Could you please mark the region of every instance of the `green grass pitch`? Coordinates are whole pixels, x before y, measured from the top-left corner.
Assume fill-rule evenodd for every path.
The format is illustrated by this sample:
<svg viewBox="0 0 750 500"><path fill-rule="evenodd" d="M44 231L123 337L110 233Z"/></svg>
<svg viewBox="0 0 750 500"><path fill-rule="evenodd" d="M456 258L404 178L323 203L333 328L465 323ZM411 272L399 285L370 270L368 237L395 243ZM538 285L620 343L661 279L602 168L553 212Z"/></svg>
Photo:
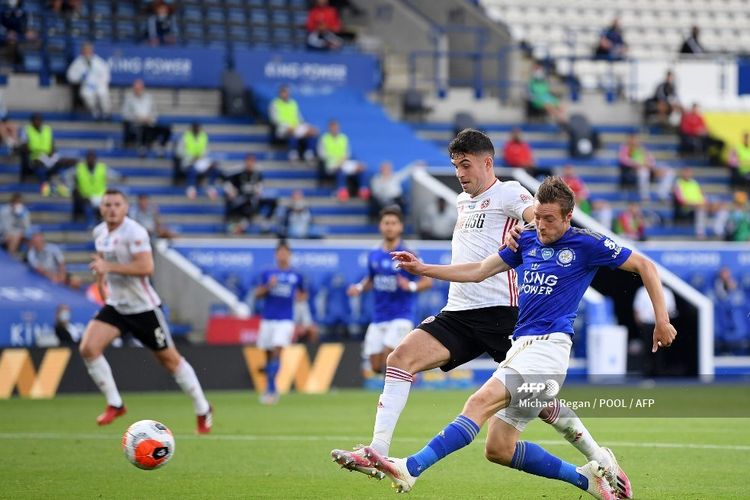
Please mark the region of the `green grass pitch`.
<svg viewBox="0 0 750 500"><path fill-rule="evenodd" d="M60 396L50 401L0 400L0 498L308 498L375 499L394 494L387 480L377 481L339 469L329 458L331 448L349 447L368 440L378 394L360 391L341 391L319 396L292 394L282 398L278 406L262 407L253 393L215 392L208 395L215 408L215 430L210 436L196 436L191 402L181 393L124 394L129 413L108 427L98 428L93 421L105 404L101 395ZM750 460L750 418L583 418L600 443L612 447L632 481L637 499L748 499ZM476 442L437 464L419 479L409 498L589 499L588 495L562 482L543 479L489 463L483 456L484 430ZM467 391L414 391L397 429L391 453L400 457L419 449L461 410ZM141 471L127 462L120 448L120 436L130 423L147 418L159 420L169 426L176 436L176 452L171 462L157 471ZM539 443L565 460L580 464L584 458L542 421L531 423L522 438ZM688 393L696 406L708 395L724 398L747 397L748 387L715 387L661 388L658 392Z"/></svg>

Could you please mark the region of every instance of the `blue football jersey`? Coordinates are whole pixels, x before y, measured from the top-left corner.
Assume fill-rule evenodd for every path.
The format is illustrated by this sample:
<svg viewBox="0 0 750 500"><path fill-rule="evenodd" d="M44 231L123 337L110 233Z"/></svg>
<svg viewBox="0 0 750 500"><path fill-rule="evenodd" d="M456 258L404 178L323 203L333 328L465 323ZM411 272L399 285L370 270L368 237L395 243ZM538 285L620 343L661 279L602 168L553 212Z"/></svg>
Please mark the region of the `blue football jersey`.
<svg viewBox="0 0 750 500"><path fill-rule="evenodd" d="M303 276L298 272L291 269L282 270L277 268L274 268L263 272L261 282L264 286L268 284L272 276L275 276L277 280L276 284L270 288L265 298L265 303L262 314L263 319L278 320L293 320L293 308L296 296L298 290L304 290Z"/></svg>
<svg viewBox="0 0 750 500"><path fill-rule="evenodd" d="M514 332L514 338L530 335L542 335L558 332L574 335L573 324L580 301L599 267L617 268L625 262L631 254L632 250L620 246L607 237L589 230L571 227L557 242L544 246L538 239L536 230L527 230L521 233L518 252L513 252L506 248L499 251L499 255L507 264L516 269L518 277L517 284L519 291L519 316Z"/></svg>
<svg viewBox="0 0 750 500"><path fill-rule="evenodd" d="M402 290L398 285L397 276L402 276L411 281L416 281L417 277L401 269L396 268L397 262L393 261L389 251L385 250L381 247L370 252L368 256L368 270L374 293L374 301L373 322L377 323L399 319L407 319L413 321L415 311L416 295L408 290ZM400 243L393 251L410 251Z"/></svg>

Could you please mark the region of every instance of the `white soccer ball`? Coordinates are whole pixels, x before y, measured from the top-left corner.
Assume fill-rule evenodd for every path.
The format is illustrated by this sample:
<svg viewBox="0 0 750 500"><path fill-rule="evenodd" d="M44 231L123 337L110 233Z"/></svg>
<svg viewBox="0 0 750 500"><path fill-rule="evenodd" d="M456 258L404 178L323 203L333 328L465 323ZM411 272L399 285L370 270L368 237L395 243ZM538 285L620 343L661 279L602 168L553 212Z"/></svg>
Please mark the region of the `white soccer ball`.
<svg viewBox="0 0 750 500"><path fill-rule="evenodd" d="M122 448L127 458L132 464L141 469L148 470L156 469L164 465L172 458L175 448L175 441L171 430L161 423L154 420L141 420L131 425L125 432L122 438Z"/></svg>

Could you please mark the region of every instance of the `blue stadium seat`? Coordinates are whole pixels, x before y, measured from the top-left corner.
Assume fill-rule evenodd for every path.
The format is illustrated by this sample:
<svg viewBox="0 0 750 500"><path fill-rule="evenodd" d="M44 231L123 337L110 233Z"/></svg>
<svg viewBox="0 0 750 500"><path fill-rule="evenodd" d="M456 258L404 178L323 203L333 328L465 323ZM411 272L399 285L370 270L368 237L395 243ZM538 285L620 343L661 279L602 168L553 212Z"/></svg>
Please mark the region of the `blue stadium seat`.
<svg viewBox="0 0 750 500"><path fill-rule="evenodd" d="M254 43L270 43L271 39L270 36L270 32L267 28L263 27L254 27L251 32L251 38Z"/></svg>
<svg viewBox="0 0 750 500"><path fill-rule="evenodd" d="M251 34L250 29L245 26L241 25L235 25L231 26L230 25L229 34L232 40L236 42L236 41L249 42L251 39Z"/></svg>
<svg viewBox="0 0 750 500"><path fill-rule="evenodd" d="M132 17L136 16L136 12L135 7L132 2L116 2L117 16L120 17Z"/></svg>
<svg viewBox="0 0 750 500"><path fill-rule="evenodd" d="M186 41L197 41L203 39L203 26L200 24L195 24L191 23L185 25L183 32L184 32L184 37Z"/></svg>
<svg viewBox="0 0 750 500"><path fill-rule="evenodd" d="M212 7L207 10L206 14L206 18L208 22L215 23L225 23L225 11L221 8L216 8Z"/></svg>
<svg viewBox="0 0 750 500"><path fill-rule="evenodd" d="M56 74L60 74L64 73L67 69L68 63L68 58L63 54L49 54L49 69L51 73Z"/></svg>
<svg viewBox="0 0 750 500"><path fill-rule="evenodd" d="M287 6L287 0L268 0L269 6L275 8L286 8Z"/></svg>
<svg viewBox="0 0 750 500"><path fill-rule="evenodd" d="M308 8L308 4L307 0L288 0L288 5L291 7L298 9L306 10Z"/></svg>
<svg viewBox="0 0 750 500"><path fill-rule="evenodd" d="M287 26L290 22L290 17L287 11L272 11L272 23L275 25Z"/></svg>
<svg viewBox="0 0 750 500"><path fill-rule="evenodd" d="M23 67L25 72L36 73L40 72L42 68L42 58L40 54L36 52L25 52L23 62L24 63Z"/></svg>
<svg viewBox="0 0 750 500"><path fill-rule="evenodd" d="M215 41L220 40L225 41L227 36L226 26L222 24L221 25L215 24L208 25L207 34L210 39Z"/></svg>
<svg viewBox="0 0 750 500"><path fill-rule="evenodd" d="M266 5L266 0L248 0L247 3L249 6L256 7L265 7Z"/></svg>
<svg viewBox="0 0 750 500"><path fill-rule="evenodd" d="M292 14L292 23L295 25L299 26L303 26L306 24L307 18L308 16L306 11L294 11Z"/></svg>
<svg viewBox="0 0 750 500"><path fill-rule="evenodd" d="M267 26L269 22L268 14L265 10L259 9L253 9L250 13L250 22L254 25L263 26Z"/></svg>
<svg viewBox="0 0 750 500"><path fill-rule="evenodd" d="M201 9L197 7L189 6L185 6L183 13L183 18L187 21L203 21L203 13Z"/></svg>
<svg viewBox="0 0 750 500"><path fill-rule="evenodd" d="M228 22L236 24L244 24L246 21L246 16L244 11L240 9L232 8L227 12L227 18Z"/></svg>
<svg viewBox="0 0 750 500"><path fill-rule="evenodd" d="M93 7L92 12L95 17L101 17L106 19L112 16L112 8L110 2L96 2Z"/></svg>
<svg viewBox="0 0 750 500"><path fill-rule="evenodd" d="M274 44L293 44L294 39L291 30L286 28L275 28L273 31L273 35L272 39Z"/></svg>

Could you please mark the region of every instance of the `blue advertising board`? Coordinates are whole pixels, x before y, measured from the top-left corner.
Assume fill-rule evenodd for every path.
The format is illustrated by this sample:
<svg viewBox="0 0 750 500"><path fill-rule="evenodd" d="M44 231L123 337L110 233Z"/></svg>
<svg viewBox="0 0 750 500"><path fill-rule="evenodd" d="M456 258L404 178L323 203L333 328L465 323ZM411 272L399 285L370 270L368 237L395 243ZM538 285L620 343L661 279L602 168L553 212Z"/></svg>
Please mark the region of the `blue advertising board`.
<svg viewBox="0 0 750 500"><path fill-rule="evenodd" d="M53 283L10 258L4 253L0 251L0 267L3 271L0 275L0 347L27 347L37 345L41 339L54 338L54 324L57 307L61 304L69 305L71 313L71 321L74 331L80 333L99 308L87 299L84 294Z"/></svg>
<svg viewBox="0 0 750 500"><path fill-rule="evenodd" d="M221 85L221 77L226 65L226 52L225 48L181 47L153 47L141 45L112 45L97 43L94 51L109 63L111 71L111 84L115 86L130 86L135 79L143 79L146 86L155 87L217 88Z"/></svg>
<svg viewBox="0 0 750 500"><path fill-rule="evenodd" d="M259 85L276 87L281 84L288 84L332 90L339 88L346 88L362 92L374 91L379 85L381 76L378 58L368 54L346 53L315 53L299 51L273 51L236 48L233 54L235 69L242 77L246 85L254 87Z"/></svg>

